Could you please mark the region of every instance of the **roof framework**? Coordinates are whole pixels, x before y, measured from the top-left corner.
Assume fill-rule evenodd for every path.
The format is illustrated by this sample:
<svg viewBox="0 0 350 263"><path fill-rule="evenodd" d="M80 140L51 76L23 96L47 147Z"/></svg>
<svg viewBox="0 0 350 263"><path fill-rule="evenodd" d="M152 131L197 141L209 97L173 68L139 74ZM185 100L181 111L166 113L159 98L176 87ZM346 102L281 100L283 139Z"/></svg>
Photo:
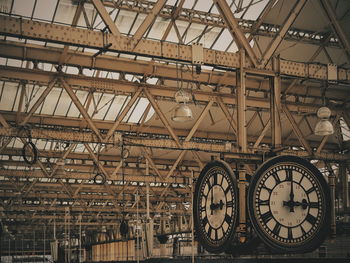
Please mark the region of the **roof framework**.
<svg viewBox="0 0 350 263"><path fill-rule="evenodd" d="M234 166L243 162L251 175L267 153L295 154L313 160L325 174L333 173L347 181L349 173L350 81L349 19L350 5L348 1L317 0L305 1L259 0L241 1L223 0L203 1L193 0L123 1L35 0L6 0L1 2L0 25L0 184L0 210L2 223L9 226L9 231L27 229L28 225L45 225L52 231L52 224L63 225L67 210L73 218L82 217L81 223L88 232L103 225L116 226L123 217L133 221L136 216L135 193L141 196L139 203L141 214L146 214L146 187L150 189L150 214L157 220L170 214L175 219L190 215L191 181L211 158L223 157ZM172 111L176 105L174 95L180 88L188 91L192 97L190 105L195 119L187 123L176 123L171 120ZM336 134L319 138L312 133L317 120L315 111L324 104L331 108ZM24 162L21 149L30 139L38 149L38 161L32 166ZM96 174L104 175L107 181L98 185L93 179ZM200 62L196 61L195 46L199 48Z"/></svg>

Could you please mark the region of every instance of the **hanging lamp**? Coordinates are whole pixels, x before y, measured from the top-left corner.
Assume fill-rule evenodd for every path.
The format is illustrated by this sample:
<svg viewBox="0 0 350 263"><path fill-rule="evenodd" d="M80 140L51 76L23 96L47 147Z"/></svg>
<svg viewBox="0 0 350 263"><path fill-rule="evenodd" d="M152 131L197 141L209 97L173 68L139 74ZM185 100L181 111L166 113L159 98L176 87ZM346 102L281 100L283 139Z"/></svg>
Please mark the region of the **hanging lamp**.
<svg viewBox="0 0 350 263"><path fill-rule="evenodd" d="M330 109L328 107L322 106L324 107L319 108L317 112L317 115L320 119L317 123L314 131L315 135L321 136L325 136L330 135L334 133L334 129L332 124L329 120L331 113Z"/></svg>
<svg viewBox="0 0 350 263"><path fill-rule="evenodd" d="M182 89L181 89L175 93L175 99L178 104L175 109L173 114L172 119L175 122L185 122L193 120L193 116L192 111L188 105L187 104L190 100L191 97L189 93L188 93Z"/></svg>

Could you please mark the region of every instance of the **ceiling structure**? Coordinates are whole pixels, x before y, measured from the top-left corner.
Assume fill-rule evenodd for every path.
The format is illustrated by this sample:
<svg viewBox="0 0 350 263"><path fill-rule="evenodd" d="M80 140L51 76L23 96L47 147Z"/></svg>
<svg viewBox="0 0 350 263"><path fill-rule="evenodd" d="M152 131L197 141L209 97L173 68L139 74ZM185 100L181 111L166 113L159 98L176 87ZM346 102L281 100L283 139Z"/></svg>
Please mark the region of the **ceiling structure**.
<svg viewBox="0 0 350 263"><path fill-rule="evenodd" d="M170 215L175 218L190 214L192 176L196 177L207 162L214 158L224 158L234 167L243 162L251 175L265 157L272 153L299 155L311 160L326 174L334 173L348 182L350 153L350 100L350 2L342 0L215 0L211 1L185 0L138 1L134 0L103 1L93 0L1 0L0 12L0 186L0 210L2 222L11 230L43 225L63 225L67 210L74 220L81 216L81 223L86 229L118 224L122 218L135 219L137 213L146 214L146 190L150 190L150 214L156 218ZM174 123L171 118L176 106L174 95L180 89L187 91L192 98L189 104L194 116L193 122ZM325 104L331 109L335 135L321 137L314 135L313 129L317 122L316 110ZM38 161L32 165L25 162L22 155L23 144L31 141L38 150ZM96 174L101 174L106 181L93 180ZM135 194L142 196L137 205Z"/></svg>

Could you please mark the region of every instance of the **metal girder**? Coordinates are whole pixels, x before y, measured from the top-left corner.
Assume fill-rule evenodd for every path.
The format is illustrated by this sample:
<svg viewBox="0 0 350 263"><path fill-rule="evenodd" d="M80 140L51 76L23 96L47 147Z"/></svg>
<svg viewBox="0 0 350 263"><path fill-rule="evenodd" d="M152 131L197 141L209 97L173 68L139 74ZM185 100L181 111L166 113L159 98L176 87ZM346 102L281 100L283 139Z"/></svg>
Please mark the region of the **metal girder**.
<svg viewBox="0 0 350 263"><path fill-rule="evenodd" d="M156 178L152 175L146 176L137 169L135 168L125 168L124 172L126 176L125 178L125 182L150 183L154 183ZM70 172L71 179L78 180L90 180L94 174L90 171L93 169L93 165L75 165L71 164L66 166L70 169L77 169ZM165 178L169 173L170 169L158 169L159 173L163 176L156 179L157 183L178 184L185 184L188 177L190 177L190 172L183 171L180 173L184 176L172 176ZM4 170L0 170L0 175L10 178L19 178L22 176L27 176L33 178L43 178L42 172L39 170L32 171L24 170L15 170L8 169ZM117 166L108 165L105 169L109 172L112 172ZM57 176L53 175L52 179L60 179ZM117 181L116 178L112 178L112 181ZM19 164L18 162L14 164ZM81 169L81 171L78 170Z"/></svg>
<svg viewBox="0 0 350 263"><path fill-rule="evenodd" d="M304 148L306 149L310 156L313 154L313 151L309 144L306 140L302 132L298 126L294 118L286 106L283 106L283 110L291 124L293 130L297 136L298 139Z"/></svg>
<svg viewBox="0 0 350 263"><path fill-rule="evenodd" d="M254 35L258 30L263 23L263 21L270 11L270 10L278 0L269 0L268 2L261 13L256 21L251 28L249 37L248 38L248 42L250 42L254 37Z"/></svg>
<svg viewBox="0 0 350 263"><path fill-rule="evenodd" d="M135 33L133 37L130 42L133 47L133 51L136 48L144 34L145 34L147 30L154 22L161 9L162 9L165 4L167 0L158 0L153 7L139 27Z"/></svg>
<svg viewBox="0 0 350 263"><path fill-rule="evenodd" d="M156 113L157 113L163 124L165 126L169 132L169 133L174 140L176 144L179 148L181 148L181 144L178 137L175 133L173 129L166 118L166 117L162 111L159 107L153 96L148 90L149 89L145 88L144 91L145 94L152 106Z"/></svg>
<svg viewBox="0 0 350 263"><path fill-rule="evenodd" d="M246 94L245 71L244 72L245 65L245 52L242 48L240 51L240 60L241 66L237 75L237 123L239 124L237 127L237 141L239 149L239 151L244 153L247 152L247 137L246 114Z"/></svg>
<svg viewBox="0 0 350 263"><path fill-rule="evenodd" d="M127 104L122 111L118 116L117 120L114 122L113 126L109 129L107 134L105 138L104 137L104 141L108 141L110 138L114 133L118 127L119 125L123 120L126 115L139 97L143 89L142 87L139 87L128 102Z"/></svg>
<svg viewBox="0 0 350 263"><path fill-rule="evenodd" d="M98 167L99 169L107 179L110 179L111 179L108 173L100 162L95 154L89 145L90 144L85 143L84 146L86 150L87 150L94 161L94 162ZM114 206L117 211L120 211L120 208L118 204L115 199L116 193L112 188L107 182L107 180L103 183L103 184L108 193L114 198L110 199Z"/></svg>
<svg viewBox="0 0 350 263"><path fill-rule="evenodd" d="M267 64L271 57L275 52L278 47L279 46L290 27L293 23L302 9L306 2L306 0L298 0L294 6L292 8L288 16L285 20L282 27L272 41L268 46L267 50L265 51L261 60L261 63L263 66L267 65Z"/></svg>
<svg viewBox="0 0 350 263"><path fill-rule="evenodd" d="M345 50L346 56L347 54L348 63L350 63L350 43L349 39L345 33L338 20L336 16L335 10L334 10L330 1L328 0L321 0L319 1L331 23L332 28L339 38L341 44Z"/></svg>
<svg viewBox="0 0 350 263"><path fill-rule="evenodd" d="M266 134L271 125L271 119L269 119L267 123L265 125L260 133L260 134L257 140L256 141L253 146L253 151L256 151L259 145Z"/></svg>
<svg viewBox="0 0 350 263"><path fill-rule="evenodd" d="M84 107L81 103L76 95L73 90L71 86L61 77L60 76L60 81L70 97L78 109L79 111L83 116L85 120L89 125L92 130L96 135L100 142L101 141L102 143L103 139L101 133L95 125L91 118Z"/></svg>
<svg viewBox="0 0 350 263"><path fill-rule="evenodd" d="M73 18L73 20L71 25L75 27L77 24L81 14L84 9L84 1L79 1L75 14ZM65 60L66 60L68 51L69 49L69 45L65 45L61 54L59 58L59 63L57 64L61 65L64 64Z"/></svg>
<svg viewBox="0 0 350 263"><path fill-rule="evenodd" d="M282 105L281 100L281 78L278 74L271 79L270 107L271 130L272 143L272 147L276 149L277 148L281 147L282 143L282 138L281 115L281 110L282 112L281 105ZM278 70L278 63L277 59L274 59L274 63L273 63L276 70Z"/></svg>
<svg viewBox="0 0 350 263"><path fill-rule="evenodd" d="M181 1L176 7L176 9L174 9L171 16L171 20L168 25L161 39L161 40L165 41L170 32L172 27L175 23L175 21L178 17L185 1L186 0L181 0ZM178 40L181 41L181 39Z"/></svg>
<svg viewBox="0 0 350 263"><path fill-rule="evenodd" d="M256 67L258 66L257 58L255 53L244 34L240 28L238 22L234 16L231 10L229 5L227 4L226 0L213 0L216 6L223 18L226 24L227 25L232 36L236 41L237 45L245 50L253 65Z"/></svg>
<svg viewBox="0 0 350 263"><path fill-rule="evenodd" d="M27 195L27 200L36 200L41 199L51 203L56 199L60 202L67 202L73 200L68 198L65 194L57 193L31 193ZM165 197L155 196L151 196L150 199L151 202L165 201L175 203L189 202L191 197L170 197L172 196ZM100 192L93 192L86 195L79 195L79 200L95 200L95 202L102 202L108 200L112 197L108 195L101 195ZM6 192L0 192L0 199L6 199L14 197L16 193ZM133 197L134 196L130 195L125 196L125 201L134 201Z"/></svg>
<svg viewBox="0 0 350 263"><path fill-rule="evenodd" d="M34 210L38 212L38 213L43 212L64 212L66 208L65 206L46 207L42 207L38 205L29 206L21 205L17 205L12 207L11 208L11 212L15 212L32 211ZM170 212L170 213L175 214L186 214L187 216L191 212L183 209L172 209L169 211L169 209L153 208L155 209L151 209L151 213L161 213L159 214L165 213L163 214ZM92 212L111 213L111 207L89 207L89 212ZM85 211L85 208L78 206L74 206L69 208L72 213L83 212ZM137 213L137 209L133 208L125 207L123 212L135 214ZM141 214L146 214L146 208L139 208L138 211ZM116 218L116 215L114 215L114 218Z"/></svg>
<svg viewBox="0 0 350 263"><path fill-rule="evenodd" d="M67 84L75 90L95 91L112 94L125 94L136 93L141 85L130 81L125 81L101 78L80 76L61 73L60 77L64 79ZM45 85L57 74L44 71L23 69L8 67L4 67L0 66L0 79L5 80L10 80L38 82ZM193 90L192 92L196 101L205 102L209 102L213 98L217 97L219 106L223 109L224 114L227 118L226 111L222 107L223 103L234 105L236 104L236 96L226 92L210 92L198 90ZM147 88L153 96L173 98L178 88L161 85L154 85L142 83L142 86ZM303 102L282 101L288 105L290 110L298 112L312 113L316 111L321 105L301 103ZM247 95L246 101L247 107L270 109L269 100L260 97L256 98ZM339 93L339 100L347 97L347 92L345 89L344 92ZM315 90L315 96L319 96L319 88ZM255 82L256 87L259 87L257 82ZM246 86L249 82L249 78L246 82ZM309 88L310 93L313 91ZM234 76L233 81L236 79ZM230 116L228 119L232 119Z"/></svg>
<svg viewBox="0 0 350 263"><path fill-rule="evenodd" d="M60 183L48 182L39 182L32 188L38 191L47 191L48 188L50 191L59 192L61 193L62 188ZM116 185L112 184L108 186L110 187L111 191L119 193L123 190L126 192L124 194L133 195L136 190L140 188L140 186L128 185L127 186L123 185ZM96 193L101 192L102 186L98 184L84 183L82 190L83 192ZM169 183L165 186L161 184L159 185L152 186L152 191L157 195L162 192L169 187ZM176 190L178 194L173 196L181 198L185 196L189 193L188 189L178 187ZM13 184L8 181L1 180L2 189L11 190L13 191ZM116 195L108 191L108 193L110 198L111 204L119 200ZM68 183L67 181L67 185L74 190L74 189L80 185L79 183ZM73 202L74 198L68 196L67 198ZM1 163L5 163L2 160ZM12 161L11 163L17 163ZM78 196L83 195L82 193Z"/></svg>
<svg viewBox="0 0 350 263"><path fill-rule="evenodd" d="M210 109L214 102L212 99L206 106L203 110L201 114L186 137L184 141L187 142L189 142L198 128L200 124L208 113ZM186 150L183 150L179 155L166 177L167 178L172 175L177 166L187 152Z"/></svg>
<svg viewBox="0 0 350 263"><path fill-rule="evenodd" d="M111 18L106 9L101 1L102 0L91 0L92 3L98 12L101 17L103 21L106 25L112 34L118 37L122 36L121 35L115 23L114 22Z"/></svg>
<svg viewBox="0 0 350 263"><path fill-rule="evenodd" d="M41 129L32 129L32 137L35 138L52 139L68 141L72 141L77 140L78 142L84 140L88 141L92 134L87 132L83 133L58 131L51 131L47 130L44 135ZM174 149L179 149L178 146L174 140L164 139L158 139L136 138L132 137L128 138L128 143L133 146L157 147L161 148ZM213 143L183 142L180 149L184 150L191 150L224 153L228 151L225 149L225 145L223 142L214 144ZM316 159L324 159L345 160L350 157L344 154L328 153L321 153L315 156ZM9 130L5 128L0 128L0 135L11 136L15 136L17 137L22 136L14 129ZM307 156L303 151L292 151L291 154ZM291 141L290 144L291 146L295 145L296 141ZM320 142L313 142L314 145L318 144ZM252 138L254 143L256 138ZM80 133L81 137L77 137Z"/></svg>
<svg viewBox="0 0 350 263"><path fill-rule="evenodd" d="M226 28L227 26L220 14L207 12L194 9L182 8L177 17L176 20L204 25L211 27ZM281 26L273 24L263 23L263 15L261 21L250 20L237 18L240 27L243 32L260 36L264 36L273 38L280 30ZM154 2L144 0L141 2L138 0L124 0L115 2L104 1L105 6L135 12L139 14L148 14L155 4ZM288 40L302 42L317 45L322 41L323 34L319 32L311 31L295 28L291 28L287 33L285 39ZM172 5L165 5L158 16L167 19L172 19L175 7ZM275 0L271 0L267 6L265 13L268 13L269 9L274 5ZM337 41L336 40L327 44L338 47ZM248 41L252 40L249 36Z"/></svg>
<svg viewBox="0 0 350 263"><path fill-rule="evenodd" d="M83 142L99 142L95 135L90 132L81 132L70 129L73 128L79 128L80 126L81 119L64 117L55 117L44 115L32 116L31 123L33 124L48 125L55 125L59 122L62 127L70 128L66 130L55 131L50 129L45 131L45 134L41 132L41 129L34 128L30 130L33 138L38 138L50 140L50 138L57 140L69 141L78 143ZM141 129L134 125L123 124L119 130L126 132L136 132L150 134L168 135L167 129L158 127L150 128L146 127ZM209 133L197 131L195 138L196 137L206 141L206 139L213 140L217 140L217 145L222 145L222 140L234 140L234 138L225 133ZM197 146L201 149L205 149L209 151L219 148L215 147L208 147L206 142L201 143L193 142L185 142L187 146L192 145L191 148L184 148L189 150L193 149ZM0 134L4 136L23 136L19 129L0 129ZM95 122L98 128L103 129L108 129L114 124L111 122L103 121ZM150 139L145 139L143 146L149 146L160 147ZM15 114L12 114L6 111L6 118L9 122L15 120ZM176 129L176 134L179 136L187 136L188 131ZM253 143L258 139L254 136L249 136L248 141ZM112 138L108 142L108 144L115 145L115 143L120 143ZM265 143L271 143L271 138L266 138L262 141ZM284 146L290 145L292 146L295 141L291 141ZM332 149L332 145L327 143L327 149ZM312 145L318 145L319 141L313 141ZM168 148L174 148L172 143ZM338 147L334 147L334 149L338 149ZM135 137L132 134L131 138Z"/></svg>
<svg viewBox="0 0 350 263"><path fill-rule="evenodd" d="M149 62L131 60L118 58L113 56L99 56L92 60L92 53L72 52L68 54L70 59L66 61L67 65L90 68L92 66L95 68L108 71L123 71L133 74L158 77L168 79L174 79L177 70L175 66L167 65L163 63ZM58 63L56 58L60 55L61 51L60 49L42 47L35 45L26 45L0 41L0 56L18 59L25 59L53 63ZM235 80L237 75L233 72L220 72L204 70L196 77L196 81L205 85L208 84L231 87ZM37 72L32 70L15 68L0 66L1 70L0 76L5 76L27 80L32 80L32 76L36 76L36 81L41 81L48 82L49 77L54 77L55 73L37 70ZM65 75L66 81L73 85L79 85L90 86L98 90L102 87L106 90L111 89L111 82L116 83L115 81L99 78L90 78L94 81L85 81L84 76L69 75ZM246 82L247 90L265 91L269 91L268 81L251 75L247 75ZM319 97L320 93L319 87L315 87L309 86L307 94L304 91L305 85L295 85L300 89L295 89L289 94L303 96L303 95ZM331 99L341 100L347 97L347 90L343 88L341 89L333 87L327 90L325 96ZM193 76L190 71L186 71L181 73L183 81L193 81ZM123 91L123 86L117 89ZM219 94L223 93L220 88ZM74 82L68 82L73 80L74 78ZM68 81L67 76L70 76Z"/></svg>
<svg viewBox="0 0 350 263"><path fill-rule="evenodd" d="M46 88L37 100L29 111L24 119L20 124L20 126L23 126L27 124L27 123L34 113L38 108L44 101L48 95L50 93L56 82L56 78L53 78L48 84L47 88Z"/></svg>
<svg viewBox="0 0 350 263"><path fill-rule="evenodd" d="M83 46L91 48L100 49L104 48L103 37L103 33L84 29L73 28L55 24L50 24L0 15L0 35L7 35L25 38L42 40L77 46ZM192 46L175 44L156 40L140 40L138 47L133 52L128 44L131 38L126 36L118 37L109 34L108 38L111 44L109 51L123 52L146 56L159 57L174 60L180 60L188 63L192 63ZM327 80L327 65L313 64L280 60L280 74L294 76ZM228 52L216 51L208 49L203 49L204 60L204 64L235 68L239 68L239 54ZM350 76L345 69L338 68L338 81L344 80L349 81ZM260 74L266 76L266 70L262 70ZM271 66L269 63L266 67L271 72ZM255 74L259 73L259 70L255 69ZM247 68L252 67L247 64Z"/></svg>

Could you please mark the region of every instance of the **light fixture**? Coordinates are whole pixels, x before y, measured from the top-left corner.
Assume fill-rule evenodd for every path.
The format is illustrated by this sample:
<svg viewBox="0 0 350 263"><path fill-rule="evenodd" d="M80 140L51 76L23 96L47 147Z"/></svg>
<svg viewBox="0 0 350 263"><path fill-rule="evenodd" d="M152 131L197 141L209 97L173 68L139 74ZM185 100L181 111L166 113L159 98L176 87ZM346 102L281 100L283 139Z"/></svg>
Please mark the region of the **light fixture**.
<svg viewBox="0 0 350 263"><path fill-rule="evenodd" d="M316 125L315 128L315 132L314 130L315 135L322 136L330 135L334 133L334 129L332 124L329 120L330 115L331 117L331 112L329 108L324 106L318 109L317 114L318 118L320 118L320 119Z"/></svg>
<svg viewBox="0 0 350 263"><path fill-rule="evenodd" d="M191 95L184 91L185 90L180 89L175 95L175 99L178 104L175 109L173 114L172 119L174 122L185 122L193 120L193 116L192 111L186 103L190 101Z"/></svg>

